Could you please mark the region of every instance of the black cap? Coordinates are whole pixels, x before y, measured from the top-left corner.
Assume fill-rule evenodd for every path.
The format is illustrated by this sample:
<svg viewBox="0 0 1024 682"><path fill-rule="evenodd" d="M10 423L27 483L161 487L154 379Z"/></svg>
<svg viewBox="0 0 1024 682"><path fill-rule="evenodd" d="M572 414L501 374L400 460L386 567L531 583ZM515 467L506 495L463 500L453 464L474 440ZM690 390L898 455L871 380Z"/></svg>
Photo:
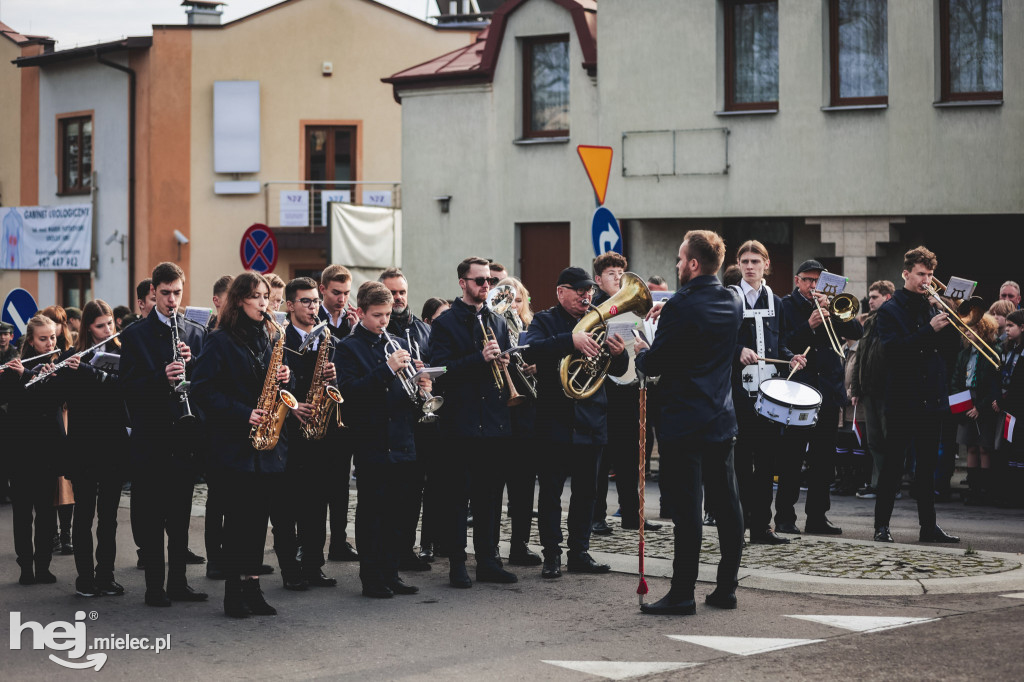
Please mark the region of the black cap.
<svg viewBox="0 0 1024 682"><path fill-rule="evenodd" d="M593 287L597 286L596 282L590 278L586 271L578 267L568 267L561 272L557 281L558 286L566 285L576 289L588 286Z"/></svg>
<svg viewBox="0 0 1024 682"><path fill-rule="evenodd" d="M14 333L14 328L12 324L5 322L0 322L0 333Z"/></svg>
<svg viewBox="0 0 1024 682"><path fill-rule="evenodd" d="M820 271L825 271L825 268L819 261L812 259L802 262L798 267L796 273L798 275L806 272L815 270Z"/></svg>

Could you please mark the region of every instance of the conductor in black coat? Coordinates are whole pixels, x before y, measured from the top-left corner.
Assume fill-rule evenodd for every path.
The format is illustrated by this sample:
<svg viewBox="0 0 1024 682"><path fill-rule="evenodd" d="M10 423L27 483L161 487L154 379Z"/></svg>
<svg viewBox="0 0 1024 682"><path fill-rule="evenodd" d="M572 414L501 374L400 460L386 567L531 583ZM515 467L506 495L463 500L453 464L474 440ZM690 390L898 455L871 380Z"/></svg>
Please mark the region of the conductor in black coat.
<svg viewBox="0 0 1024 682"><path fill-rule="evenodd" d="M186 552L195 472L193 455L200 443L189 441L174 423L181 413L181 404L173 388L191 375L196 359L203 350L206 334L203 327L176 315L184 284L184 273L175 263L165 262L155 267L152 277L157 303L146 318L126 328L121 337L120 378L132 426L129 451L132 486L132 524L146 572L146 603L153 606L169 606L171 600L190 601L205 600L207 595L191 590L185 579ZM173 312L177 317L181 361L172 362L174 354L170 316ZM163 533L167 534L168 560L167 593L163 589L164 573Z"/></svg>
<svg viewBox="0 0 1024 682"><path fill-rule="evenodd" d="M657 602L641 606L644 613L663 615L687 615L695 613L694 589L697 577L702 535L702 484L717 524L721 553L715 590L705 598L708 604L721 608L736 608L735 592L743 542L743 524L733 463L733 449L737 428L731 388L732 363L742 317L742 305L737 294L721 285L716 275L725 257L725 245L720 236L711 231L688 231L679 250L677 269L681 286L661 310L657 333L649 350L640 338L635 342L637 371L649 376L662 376L658 386L661 405L659 444L662 457L672 464L663 468L660 484L665 494L672 499L675 540L672 585L668 594Z"/></svg>

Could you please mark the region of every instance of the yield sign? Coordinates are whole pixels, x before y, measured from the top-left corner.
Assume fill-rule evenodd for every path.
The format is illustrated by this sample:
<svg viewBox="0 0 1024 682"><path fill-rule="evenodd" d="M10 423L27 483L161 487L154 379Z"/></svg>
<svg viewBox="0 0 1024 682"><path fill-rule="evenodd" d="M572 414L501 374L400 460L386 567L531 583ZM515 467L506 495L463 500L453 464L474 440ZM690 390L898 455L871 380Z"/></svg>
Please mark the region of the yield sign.
<svg viewBox="0 0 1024 682"><path fill-rule="evenodd" d="M595 192L599 205L604 205L610 173L613 151L612 147L600 146L578 145L577 150Z"/></svg>
<svg viewBox="0 0 1024 682"><path fill-rule="evenodd" d="M243 267L247 270L254 270L261 273L271 272L277 263L278 255L278 245L274 233L265 225L257 223L249 227L242 236L240 248L240 256Z"/></svg>

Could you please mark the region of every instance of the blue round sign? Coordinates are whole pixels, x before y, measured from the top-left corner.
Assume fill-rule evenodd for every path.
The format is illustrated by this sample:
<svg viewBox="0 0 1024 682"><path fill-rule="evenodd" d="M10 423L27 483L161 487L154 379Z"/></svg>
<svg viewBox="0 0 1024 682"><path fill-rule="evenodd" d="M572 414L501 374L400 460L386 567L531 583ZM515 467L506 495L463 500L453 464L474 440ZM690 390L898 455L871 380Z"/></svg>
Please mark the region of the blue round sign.
<svg viewBox="0 0 1024 682"><path fill-rule="evenodd" d="M38 309L35 299L28 291L17 287L10 292L3 303L2 320L13 325L15 329L14 334L14 340L18 339L25 333L28 321L34 316Z"/></svg>
<svg viewBox="0 0 1024 682"><path fill-rule="evenodd" d="M592 219L592 240L595 256L611 251L622 254L623 248L621 232L617 221L612 213L608 208L601 206L595 212Z"/></svg>

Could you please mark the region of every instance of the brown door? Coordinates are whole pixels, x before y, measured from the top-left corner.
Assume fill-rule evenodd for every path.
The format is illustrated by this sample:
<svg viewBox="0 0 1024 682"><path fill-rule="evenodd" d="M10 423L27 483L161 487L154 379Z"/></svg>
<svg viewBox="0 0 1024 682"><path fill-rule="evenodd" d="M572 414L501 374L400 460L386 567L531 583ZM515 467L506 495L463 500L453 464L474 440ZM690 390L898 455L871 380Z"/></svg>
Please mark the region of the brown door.
<svg viewBox="0 0 1024 682"><path fill-rule="evenodd" d="M555 293L556 283L559 273L570 264L570 223L531 223L520 225L520 253L519 270L522 282L530 292L532 309L536 312L549 308L557 303Z"/></svg>

